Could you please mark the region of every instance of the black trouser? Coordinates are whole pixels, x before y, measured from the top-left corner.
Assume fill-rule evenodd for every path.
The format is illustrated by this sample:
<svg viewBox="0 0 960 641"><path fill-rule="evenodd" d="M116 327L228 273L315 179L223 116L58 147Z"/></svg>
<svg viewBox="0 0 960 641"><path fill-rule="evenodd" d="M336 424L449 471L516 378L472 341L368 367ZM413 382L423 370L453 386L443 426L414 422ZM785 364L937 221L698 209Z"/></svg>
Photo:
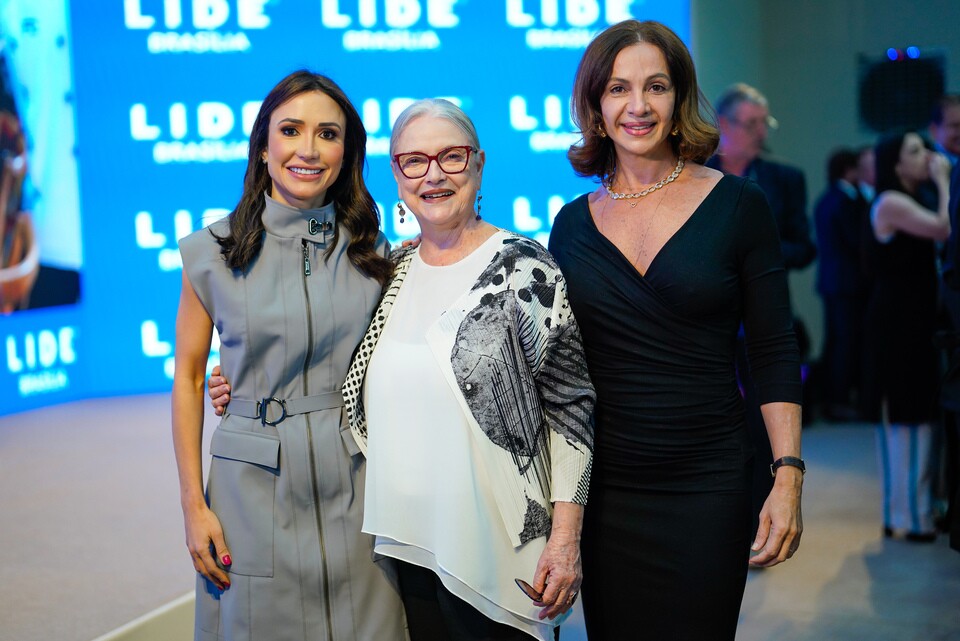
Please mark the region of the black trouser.
<svg viewBox="0 0 960 641"><path fill-rule="evenodd" d="M413 564L398 561L400 591L408 622L411 641L529 641L532 637L515 628L489 619L469 604L448 591L434 572Z"/></svg>
<svg viewBox="0 0 960 641"><path fill-rule="evenodd" d="M850 406L859 387L864 316L866 304L861 296L832 294L823 296L825 328L825 341L821 359L822 369L824 398L828 411L835 406Z"/></svg>

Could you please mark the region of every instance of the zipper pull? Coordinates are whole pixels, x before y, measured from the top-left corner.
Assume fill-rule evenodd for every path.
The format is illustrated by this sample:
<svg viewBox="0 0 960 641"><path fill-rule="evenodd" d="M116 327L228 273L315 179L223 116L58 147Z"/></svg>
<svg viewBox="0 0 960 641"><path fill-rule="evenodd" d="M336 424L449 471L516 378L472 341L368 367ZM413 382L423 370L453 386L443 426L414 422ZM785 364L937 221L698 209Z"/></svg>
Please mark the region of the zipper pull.
<svg viewBox="0 0 960 641"><path fill-rule="evenodd" d="M307 242L304 238L302 241L302 249L304 264L304 275L307 276L311 275L311 270Z"/></svg>

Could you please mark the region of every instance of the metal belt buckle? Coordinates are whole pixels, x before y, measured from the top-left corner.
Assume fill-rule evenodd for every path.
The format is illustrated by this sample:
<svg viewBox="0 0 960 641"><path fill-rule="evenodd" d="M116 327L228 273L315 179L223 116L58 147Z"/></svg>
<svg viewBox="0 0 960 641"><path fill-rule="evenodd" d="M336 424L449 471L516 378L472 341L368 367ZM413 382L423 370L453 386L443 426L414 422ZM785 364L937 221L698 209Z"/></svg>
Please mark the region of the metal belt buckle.
<svg viewBox="0 0 960 641"><path fill-rule="evenodd" d="M286 405L284 400L273 397L268 398L266 397L257 402L257 412L263 426L269 425L274 426L283 421L287 415ZM281 411L280 417L273 421L267 420L267 408L272 401L280 405Z"/></svg>

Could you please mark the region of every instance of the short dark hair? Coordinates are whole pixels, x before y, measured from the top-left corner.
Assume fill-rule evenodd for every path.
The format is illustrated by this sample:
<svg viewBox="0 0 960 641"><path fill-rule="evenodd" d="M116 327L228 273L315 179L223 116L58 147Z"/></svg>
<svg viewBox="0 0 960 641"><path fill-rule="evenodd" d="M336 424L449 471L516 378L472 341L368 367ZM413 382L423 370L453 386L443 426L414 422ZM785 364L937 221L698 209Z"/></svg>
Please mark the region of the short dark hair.
<svg viewBox="0 0 960 641"><path fill-rule="evenodd" d="M960 94L944 94L934 105L931 111L930 123L938 126L942 125L945 112L951 107L960 106Z"/></svg>
<svg viewBox="0 0 960 641"><path fill-rule="evenodd" d="M834 151L830 156L828 160L827 174L828 182L833 183L843 178L848 171L857 169L859 160L859 154L851 149L847 148L841 148Z"/></svg>
<svg viewBox="0 0 960 641"><path fill-rule="evenodd" d="M767 99L759 90L745 83L740 82L732 85L725 89L716 102L715 106L718 116L729 118L733 118L738 106L743 103L746 102L769 108Z"/></svg>
<svg viewBox="0 0 960 641"><path fill-rule="evenodd" d="M600 135L602 120L600 101L611 74L616 57L624 49L632 45L645 42L657 47L666 60L671 79L676 89L676 96L673 119L678 135L669 137L676 154L690 161L703 163L714 153L720 139L712 109L698 86L694 64L686 46L674 32L660 22L650 21L625 20L609 27L594 38L587 48L579 64L575 77L572 101L572 115L582 137L581 141L571 146L567 155L577 175L597 177L604 180L616 171L616 156L613 144L609 138Z"/></svg>

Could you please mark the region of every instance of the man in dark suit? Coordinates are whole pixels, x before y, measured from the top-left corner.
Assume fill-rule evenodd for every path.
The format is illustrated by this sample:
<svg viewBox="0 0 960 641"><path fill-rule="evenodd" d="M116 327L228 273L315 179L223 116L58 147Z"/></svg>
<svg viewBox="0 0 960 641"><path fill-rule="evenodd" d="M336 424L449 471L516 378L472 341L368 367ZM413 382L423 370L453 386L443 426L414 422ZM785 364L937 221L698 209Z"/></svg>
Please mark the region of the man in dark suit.
<svg viewBox="0 0 960 641"><path fill-rule="evenodd" d="M726 90L716 104L721 139L717 152L706 164L725 173L749 177L756 181L767 197L779 229L785 265L788 270L802 268L811 264L816 256L816 247L811 238L806 209L807 204L805 178L800 169L763 155L769 130L778 128L777 121L770 115L767 100L759 91L749 85L738 83Z"/></svg>
<svg viewBox="0 0 960 641"><path fill-rule="evenodd" d="M950 534L950 546L960 553L960 405L960 309L960 234L960 162L953 167L948 208L951 224L951 233L946 245L943 266L943 276L945 287L942 291L944 304L954 331L950 339L955 344L946 346L948 355L948 370L941 389L941 401L948 411L945 433L945 495L949 502L945 525Z"/></svg>
<svg viewBox="0 0 960 641"><path fill-rule="evenodd" d="M825 340L822 354L824 406L826 416L837 421L857 418L852 398L858 386L864 316L868 291L866 279L861 269L862 230L868 215L868 203L857 187L859 174L857 152L841 148L831 155L828 162L828 187L816 204L814 216L819 255L816 286L824 304Z"/></svg>
<svg viewBox="0 0 960 641"><path fill-rule="evenodd" d="M727 89L716 102L720 139L717 153L705 164L722 172L753 178L766 195L778 227L786 270L800 269L809 265L816 258L816 247L811 237L806 210L806 194L805 177L799 169L763 156L768 130L777 128L777 121L770 115L767 100L757 89L739 82ZM738 374L744 397L748 430L755 453L752 495L753 496L754 532L759 524L759 513L773 485L769 469L772 453L747 363L742 331L738 346ZM802 359L805 355L804 333L798 330Z"/></svg>
<svg viewBox="0 0 960 641"><path fill-rule="evenodd" d="M930 122L928 126L928 132L935 150L945 155L953 167L957 166L960 159L960 94L946 94L935 104L932 110Z"/></svg>

